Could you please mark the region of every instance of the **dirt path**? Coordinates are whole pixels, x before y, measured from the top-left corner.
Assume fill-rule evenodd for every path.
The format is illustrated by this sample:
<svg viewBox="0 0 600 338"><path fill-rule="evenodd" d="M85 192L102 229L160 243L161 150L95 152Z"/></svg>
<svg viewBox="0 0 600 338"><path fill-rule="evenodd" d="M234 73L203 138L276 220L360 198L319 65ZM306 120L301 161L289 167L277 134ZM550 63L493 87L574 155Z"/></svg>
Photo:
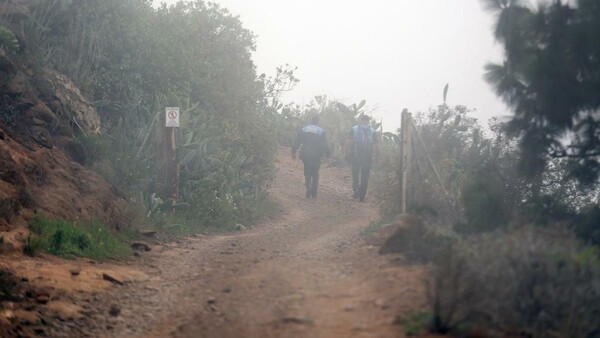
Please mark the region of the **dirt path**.
<svg viewBox="0 0 600 338"><path fill-rule="evenodd" d="M282 150L279 159L279 173L271 191L282 210L281 215L252 230L226 236L200 236L154 250L142 259L143 270L147 278L112 290L98 297L98 304L87 309L87 314L70 329L78 334L129 337L367 337L401 337L401 327L392 323L397 315L423 307L422 268L397 267L390 257L378 256L377 249L363 244L360 234L367 225L378 218L376 205L355 202L350 199L350 184L347 171L334 168L323 168L319 197L315 200L305 199L301 163L288 159L288 152ZM107 308L115 305L121 310L118 316L107 316Z"/></svg>

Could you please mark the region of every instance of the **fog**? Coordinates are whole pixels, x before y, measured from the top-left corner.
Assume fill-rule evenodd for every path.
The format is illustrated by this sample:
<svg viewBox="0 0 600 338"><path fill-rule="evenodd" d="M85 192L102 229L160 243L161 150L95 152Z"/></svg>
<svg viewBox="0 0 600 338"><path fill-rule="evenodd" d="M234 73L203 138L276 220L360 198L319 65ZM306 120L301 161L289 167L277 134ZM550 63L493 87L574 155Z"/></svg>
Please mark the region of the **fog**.
<svg viewBox="0 0 600 338"><path fill-rule="evenodd" d="M257 35L257 48L254 58L259 73L272 74L277 66L287 63L298 67L297 76L301 81L295 89L284 97L284 101L307 103L313 96L322 94L351 103L366 99L375 110L374 115L383 119L385 129L392 130L399 125L401 110L422 111L441 103L443 86L450 82L449 105L461 104L477 110L475 115L484 123L489 117L507 114L507 108L494 94L483 78L483 67L487 62L501 60L501 52L493 39L492 30L493 16L485 11L479 0L439 0L405 1L382 0L364 1L318 0L292 1L264 0L217 0L234 15L239 15L245 26Z"/></svg>
<svg viewBox="0 0 600 338"><path fill-rule="evenodd" d="M304 0L213 0L230 12L205 5L211 0L185 0L171 10L156 9L160 0L14 0L0 0L0 337L106 337L334 337L463 336L600 337L600 88L600 46L600 0ZM263 78L281 74L286 77L293 66L300 83L278 100L299 105L284 109L272 100L287 83ZM514 123L487 125L490 117L511 117ZM434 111L417 117L401 113L406 108L414 113ZM510 97L510 110L497 97ZM484 67L491 62L490 73L484 82ZM450 84L445 106L442 93Z"/></svg>

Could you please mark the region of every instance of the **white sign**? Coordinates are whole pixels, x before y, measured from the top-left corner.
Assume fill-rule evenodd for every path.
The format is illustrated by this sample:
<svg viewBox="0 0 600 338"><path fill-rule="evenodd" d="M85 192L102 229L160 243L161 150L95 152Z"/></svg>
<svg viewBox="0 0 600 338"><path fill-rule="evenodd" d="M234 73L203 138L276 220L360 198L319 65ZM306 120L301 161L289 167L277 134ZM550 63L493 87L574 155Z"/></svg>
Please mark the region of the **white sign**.
<svg viewBox="0 0 600 338"><path fill-rule="evenodd" d="M176 128L180 127L180 108L178 107L166 107L166 127L171 127Z"/></svg>

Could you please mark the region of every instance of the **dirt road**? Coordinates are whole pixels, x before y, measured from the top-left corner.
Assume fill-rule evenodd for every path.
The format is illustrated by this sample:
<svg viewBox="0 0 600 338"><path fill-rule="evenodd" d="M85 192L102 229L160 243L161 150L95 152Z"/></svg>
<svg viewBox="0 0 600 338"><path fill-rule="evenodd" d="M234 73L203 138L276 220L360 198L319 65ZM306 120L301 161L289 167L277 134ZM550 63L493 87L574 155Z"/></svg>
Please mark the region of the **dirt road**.
<svg viewBox="0 0 600 338"><path fill-rule="evenodd" d="M130 337L386 337L402 337L402 328L393 323L396 316L423 307L422 268L398 267L391 257L378 256L376 248L365 245L360 234L367 225L378 218L377 207L369 203L359 203L350 199L351 189L347 170L323 167L319 195L316 200L305 199L301 162L289 159L288 152L282 150L279 158L277 178L270 193L280 206L281 215L252 229L235 234L220 236L200 236L154 250L142 259L142 270L147 277L99 295L97 304L86 309L85 317L71 327L70 333L92 335ZM111 306L120 310L117 316L107 315Z"/></svg>

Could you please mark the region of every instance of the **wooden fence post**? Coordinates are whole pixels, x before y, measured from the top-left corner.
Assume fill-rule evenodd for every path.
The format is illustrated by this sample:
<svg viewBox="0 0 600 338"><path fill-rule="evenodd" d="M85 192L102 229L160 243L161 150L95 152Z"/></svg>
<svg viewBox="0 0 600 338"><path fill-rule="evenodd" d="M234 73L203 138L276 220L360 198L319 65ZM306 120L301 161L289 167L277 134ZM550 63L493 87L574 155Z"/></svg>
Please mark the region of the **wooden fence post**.
<svg viewBox="0 0 600 338"><path fill-rule="evenodd" d="M400 176L400 200L399 210L401 214L406 214L407 210L407 188L410 168L412 156L411 152L412 148L411 144L412 136L412 132L411 128L412 122L412 114L406 109L404 109L401 116L401 146L400 153L401 151Z"/></svg>

